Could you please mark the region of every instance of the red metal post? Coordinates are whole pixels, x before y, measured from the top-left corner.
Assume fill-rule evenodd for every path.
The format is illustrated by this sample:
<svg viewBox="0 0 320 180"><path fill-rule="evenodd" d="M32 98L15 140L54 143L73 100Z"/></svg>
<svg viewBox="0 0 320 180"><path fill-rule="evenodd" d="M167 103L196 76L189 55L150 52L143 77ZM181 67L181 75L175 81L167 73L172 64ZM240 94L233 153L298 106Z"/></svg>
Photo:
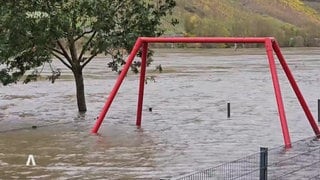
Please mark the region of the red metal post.
<svg viewBox="0 0 320 180"><path fill-rule="evenodd" d="M284 138L285 148L290 148L291 146L291 142L288 127L285 112L282 98L280 86L276 69L276 67L273 52L272 44L272 40L270 39L266 39L265 44L267 54L269 62L270 69L273 83L274 89L275 94L278 108L278 112L280 117L280 121L283 135Z"/></svg>
<svg viewBox="0 0 320 180"><path fill-rule="evenodd" d="M282 54L279 46L277 42L275 40L272 45L275 52L289 81L303 109L310 124L313 129L314 132L319 138L320 134L319 127L318 127L316 122L305 100L294 78L293 74L292 74L288 65L285 60L283 55Z"/></svg>
<svg viewBox="0 0 320 180"><path fill-rule="evenodd" d="M136 42L127 60L125 65L122 70L109 96L106 101L104 106L100 113L100 114L94 126L91 131L93 133L97 133L108 110L113 100L119 89L122 82L128 71L133 60L140 48L142 43L139 37Z"/></svg>
<svg viewBox="0 0 320 180"><path fill-rule="evenodd" d="M140 76L139 93L138 99L137 114L136 124L137 126L141 126L142 113L143 101L144 94L145 76L146 72L147 58L148 47L148 43L143 43L142 48L141 65Z"/></svg>

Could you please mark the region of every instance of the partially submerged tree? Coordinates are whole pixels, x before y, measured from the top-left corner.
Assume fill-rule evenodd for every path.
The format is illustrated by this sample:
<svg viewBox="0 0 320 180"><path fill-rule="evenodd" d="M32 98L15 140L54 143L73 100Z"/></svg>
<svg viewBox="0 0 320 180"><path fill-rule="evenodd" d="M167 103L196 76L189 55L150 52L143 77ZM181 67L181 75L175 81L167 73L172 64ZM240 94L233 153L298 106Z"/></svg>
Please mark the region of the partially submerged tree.
<svg viewBox="0 0 320 180"><path fill-rule="evenodd" d="M27 1L11 0L1 0L0 7L0 64L5 64L7 68L0 70L0 80L5 84L17 81L25 72L46 62L50 62L53 57L59 60L68 68L72 71L75 79L78 108L80 112L86 112L86 108L83 78L83 68L89 63L99 54L111 55L114 60L107 65L115 71L119 71L119 67L125 63L123 57L123 52L129 52L138 36L159 36L164 33L160 26L163 17L172 12L175 5L175 0L63 0L31 0ZM27 81L35 77L35 73L27 77ZM177 23L173 19L172 24Z"/></svg>

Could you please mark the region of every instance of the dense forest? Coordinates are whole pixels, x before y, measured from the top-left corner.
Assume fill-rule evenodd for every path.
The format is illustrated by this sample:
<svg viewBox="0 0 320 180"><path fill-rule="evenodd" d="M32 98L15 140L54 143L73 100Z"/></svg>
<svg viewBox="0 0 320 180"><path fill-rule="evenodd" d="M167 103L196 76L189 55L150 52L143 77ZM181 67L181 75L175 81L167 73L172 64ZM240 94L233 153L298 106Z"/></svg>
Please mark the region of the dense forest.
<svg viewBox="0 0 320 180"><path fill-rule="evenodd" d="M320 46L320 0L233 0L176 0L177 5L171 18L176 18L180 23L174 27L169 25L169 20L163 23L167 30L166 35L182 36L186 36L190 37L195 36L238 36L242 37L247 36L272 36L277 38L281 46L290 46L294 47L305 46Z"/></svg>

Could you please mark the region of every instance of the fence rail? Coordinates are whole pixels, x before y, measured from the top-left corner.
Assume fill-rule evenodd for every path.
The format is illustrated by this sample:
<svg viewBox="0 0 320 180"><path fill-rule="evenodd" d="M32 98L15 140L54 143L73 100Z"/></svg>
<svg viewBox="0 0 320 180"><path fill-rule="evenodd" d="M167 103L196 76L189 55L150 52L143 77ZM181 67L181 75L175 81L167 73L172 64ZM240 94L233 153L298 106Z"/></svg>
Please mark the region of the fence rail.
<svg viewBox="0 0 320 180"><path fill-rule="evenodd" d="M254 180L275 179L279 180L284 179L308 179L313 180L320 179L320 140L317 138L310 138L302 140L293 143L293 149L287 150L282 146L270 149L265 148L261 148L259 153L257 153L214 167L206 169L175 178L170 178L173 180L241 180Z"/></svg>
<svg viewBox="0 0 320 180"><path fill-rule="evenodd" d="M260 167L259 163L260 159L260 153L256 153L249 156L233 161L211 168L210 168L190 174L181 177L173 178L171 179L174 180L197 180L218 179L231 179L229 180L238 179L255 179L256 176L258 180L259 179Z"/></svg>

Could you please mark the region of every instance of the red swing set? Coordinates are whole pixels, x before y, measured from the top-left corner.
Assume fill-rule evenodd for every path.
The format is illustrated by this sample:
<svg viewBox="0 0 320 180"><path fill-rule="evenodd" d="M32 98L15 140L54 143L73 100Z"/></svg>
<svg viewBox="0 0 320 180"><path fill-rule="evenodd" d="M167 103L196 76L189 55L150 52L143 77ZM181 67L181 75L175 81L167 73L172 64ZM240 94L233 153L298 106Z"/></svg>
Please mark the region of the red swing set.
<svg viewBox="0 0 320 180"><path fill-rule="evenodd" d="M276 40L271 37L139 37L137 40L130 54L127 59L126 63L121 72L101 111L91 132L93 133L97 133L107 112L113 101L135 57L140 49L142 48L141 66L140 77L138 100L136 122L136 126L141 126L143 100L146 69L146 65L148 48L148 43L256 43L265 45L266 52L270 69L279 116L284 140L285 148L291 148L291 142L282 97L274 56L275 53L288 79L313 130L316 136L320 138L320 130L293 76Z"/></svg>

